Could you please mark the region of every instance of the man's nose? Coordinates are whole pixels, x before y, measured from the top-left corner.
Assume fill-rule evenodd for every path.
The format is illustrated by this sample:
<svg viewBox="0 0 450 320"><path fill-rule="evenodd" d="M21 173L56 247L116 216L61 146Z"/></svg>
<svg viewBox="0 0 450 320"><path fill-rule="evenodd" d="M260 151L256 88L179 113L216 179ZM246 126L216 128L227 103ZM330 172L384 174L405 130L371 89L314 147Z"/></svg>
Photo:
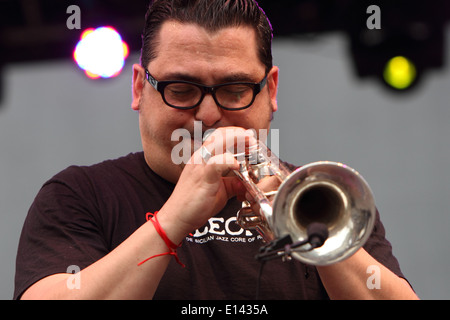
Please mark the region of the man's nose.
<svg viewBox="0 0 450 320"><path fill-rule="evenodd" d="M206 94L203 100L200 104L196 109L195 116L196 120L202 121L204 126L209 127L213 127L215 123L221 119L223 115L223 111L216 103L214 99L211 94Z"/></svg>

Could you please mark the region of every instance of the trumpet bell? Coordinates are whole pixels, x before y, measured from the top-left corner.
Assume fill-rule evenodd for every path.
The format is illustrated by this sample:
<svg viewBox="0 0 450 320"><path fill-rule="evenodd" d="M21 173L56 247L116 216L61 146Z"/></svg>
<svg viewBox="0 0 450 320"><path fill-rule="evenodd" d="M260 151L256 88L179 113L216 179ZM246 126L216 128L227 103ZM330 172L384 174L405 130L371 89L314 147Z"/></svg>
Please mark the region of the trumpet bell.
<svg viewBox="0 0 450 320"><path fill-rule="evenodd" d="M322 223L327 227L329 236L323 245L313 249L293 250L291 256L307 264L318 265L328 265L338 262L347 258L357 251L367 240L373 228L376 210L372 193L369 186L362 176L355 170L341 163L325 161L321 161L308 164L292 172L281 184L273 203L272 230L276 237L290 235L293 242L304 241L308 239L307 227L312 223Z"/></svg>

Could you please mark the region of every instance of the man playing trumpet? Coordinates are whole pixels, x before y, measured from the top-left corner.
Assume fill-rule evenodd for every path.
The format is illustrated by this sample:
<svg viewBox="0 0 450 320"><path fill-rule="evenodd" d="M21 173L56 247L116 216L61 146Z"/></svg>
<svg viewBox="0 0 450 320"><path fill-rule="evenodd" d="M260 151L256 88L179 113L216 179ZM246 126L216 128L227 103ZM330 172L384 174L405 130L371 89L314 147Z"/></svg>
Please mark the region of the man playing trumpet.
<svg viewBox="0 0 450 320"><path fill-rule="evenodd" d="M210 154L205 159L205 148L199 148L191 155L202 161L174 163L171 157L173 148L179 143L171 139L172 133L181 127L194 136L194 123L201 121L203 132L214 128L213 136L236 140L248 135L248 130L269 130L273 112L277 111L278 68L272 65L271 45L272 31L268 19L254 0L154 0L150 5L143 34L141 65L133 65L132 108L138 112L143 151L88 167L71 167L56 175L43 186L31 207L21 236L17 262L15 299L250 299L254 297L259 265L254 256L263 244L255 232L240 228L236 223L236 212L247 195L242 183L233 172L239 169L239 162L230 152L217 152L218 139L207 139L203 145ZM267 263L260 280L259 299L415 299L416 295L404 278L384 233L384 229L377 215L374 229L365 246L346 260L329 266L315 267L294 260L288 263L276 260ZM380 287L375 289L367 287L368 266L378 266ZM66 270L73 265L80 267L78 290L67 285L73 275ZM224 134L226 129L234 135ZM200 142L192 140L192 146Z"/></svg>

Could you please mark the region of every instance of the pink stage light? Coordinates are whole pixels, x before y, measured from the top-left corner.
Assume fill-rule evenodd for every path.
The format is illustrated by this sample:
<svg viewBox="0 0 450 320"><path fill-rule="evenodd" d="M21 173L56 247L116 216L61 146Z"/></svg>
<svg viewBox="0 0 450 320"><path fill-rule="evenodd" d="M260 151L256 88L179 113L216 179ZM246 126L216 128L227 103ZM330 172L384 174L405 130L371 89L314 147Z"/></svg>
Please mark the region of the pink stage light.
<svg viewBox="0 0 450 320"><path fill-rule="evenodd" d="M79 67L84 70L87 76L92 79L103 78L108 78L116 76L121 72L129 52L127 44L123 42L121 37L117 31L111 27L100 27L96 29L88 29L83 32L74 52L73 56Z"/></svg>

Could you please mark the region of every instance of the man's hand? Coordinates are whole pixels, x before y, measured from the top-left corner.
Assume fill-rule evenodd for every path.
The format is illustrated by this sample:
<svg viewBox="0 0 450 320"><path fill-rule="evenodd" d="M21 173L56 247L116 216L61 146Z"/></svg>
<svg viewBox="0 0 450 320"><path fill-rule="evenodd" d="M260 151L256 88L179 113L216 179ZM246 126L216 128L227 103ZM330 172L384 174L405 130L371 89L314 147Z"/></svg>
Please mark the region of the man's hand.
<svg viewBox="0 0 450 320"><path fill-rule="evenodd" d="M204 225L208 219L218 213L226 204L229 199L236 196L243 200L245 190L240 180L233 171L239 169L239 164L234 155L245 151L245 146L256 144L256 140L251 130L235 127L217 128L206 140L200 149L196 150L182 172L175 188L171 196L164 206L165 211L169 214L177 215L180 230L186 234ZM208 157L204 158L205 150Z"/></svg>

